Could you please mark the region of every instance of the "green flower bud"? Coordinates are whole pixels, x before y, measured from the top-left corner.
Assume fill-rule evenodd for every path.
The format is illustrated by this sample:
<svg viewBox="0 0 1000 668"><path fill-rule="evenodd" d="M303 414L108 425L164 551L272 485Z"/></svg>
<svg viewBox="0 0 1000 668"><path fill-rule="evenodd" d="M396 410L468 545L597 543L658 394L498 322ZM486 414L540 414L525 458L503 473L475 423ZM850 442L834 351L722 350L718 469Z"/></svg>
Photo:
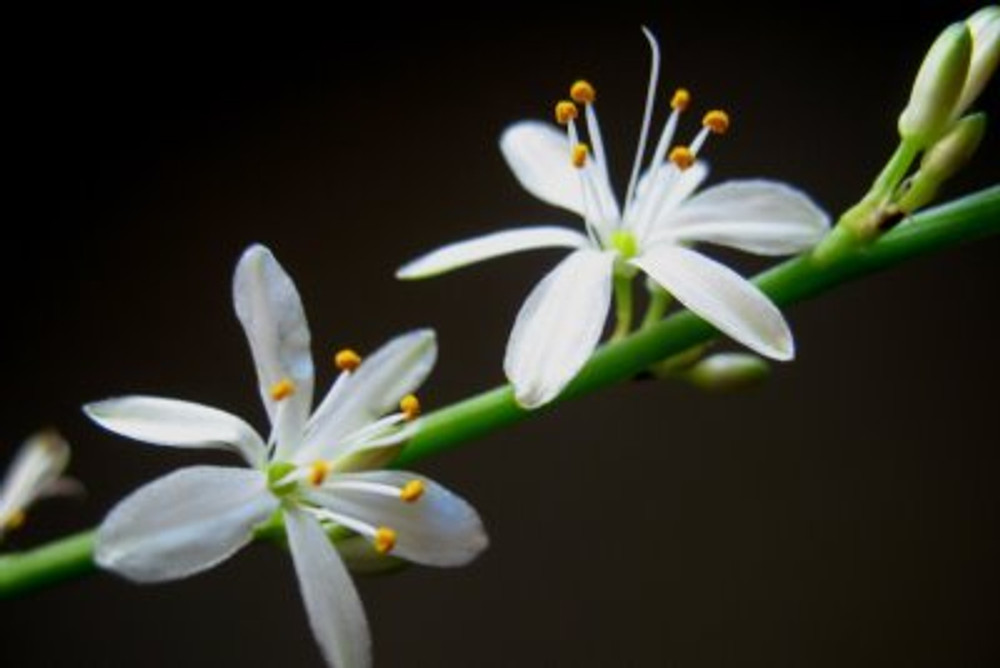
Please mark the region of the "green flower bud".
<svg viewBox="0 0 1000 668"><path fill-rule="evenodd" d="M910 213L928 204L936 195L939 187L967 164L978 148L985 133L987 121L985 113L976 113L963 118L953 125L949 131L926 151L922 160L920 169L912 178L908 188L898 202L899 208L906 213Z"/></svg>
<svg viewBox="0 0 1000 668"><path fill-rule="evenodd" d="M972 35L965 22L954 24L945 29L930 48L917 75L908 104L900 116L898 126L899 132L903 139L913 141L924 147L930 144L944 132L952 122L967 79L972 53Z"/></svg>
<svg viewBox="0 0 1000 668"><path fill-rule="evenodd" d="M757 385L768 377L770 370L769 364L759 356L747 353L718 353L702 360L693 365L685 374L686 379L700 389L716 392L731 392L745 389Z"/></svg>
<svg viewBox="0 0 1000 668"><path fill-rule="evenodd" d="M953 115L954 119L961 116L977 99L1000 62L1000 6L994 5L981 9L970 17L966 23L972 39L972 52L966 81L961 95Z"/></svg>

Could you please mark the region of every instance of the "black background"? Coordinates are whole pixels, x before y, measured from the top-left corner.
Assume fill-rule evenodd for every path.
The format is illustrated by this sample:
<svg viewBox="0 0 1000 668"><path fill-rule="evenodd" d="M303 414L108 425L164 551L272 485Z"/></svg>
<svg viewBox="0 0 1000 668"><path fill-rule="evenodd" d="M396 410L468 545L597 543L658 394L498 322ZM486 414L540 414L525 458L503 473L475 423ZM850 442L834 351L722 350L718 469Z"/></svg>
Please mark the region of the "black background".
<svg viewBox="0 0 1000 668"><path fill-rule="evenodd" d="M971 13L972 3L803 4L798 9L677 2L604 7L494 5L455 13L367 6L354 18L293 13L211 16L178 10L11 16L4 45L5 260L0 265L3 299L0 460L39 425L56 424L75 445L72 470L91 490L86 500L46 503L5 547L24 548L93 524L126 492L181 465L229 460L212 454L156 450L101 432L81 417L80 403L117 394L145 391L224 407L263 427L249 356L230 303L230 273L241 250L254 240L269 244L298 283L310 318L321 386L334 375L322 362L339 346L370 350L399 331L432 324L439 332L441 361L421 396L431 408L500 383L503 345L519 303L559 254L543 252L502 259L425 283L398 284L392 272L402 262L441 243L509 226L566 219L519 189L495 146L503 126L521 118L545 117L571 81L584 75L595 84L615 176L622 184L630 167L649 60L639 23L661 36L664 92L686 85L695 98L682 138L709 107L730 109L734 130L708 147L713 182L762 175L798 184L834 213L855 202L895 145L894 125L923 52L943 25ZM494 545L474 565L460 570L411 569L394 577L358 581L374 633L376 663L383 666L692 666L993 665L1000 655L997 395L996 294L1000 245L995 238L915 262L786 310L800 349L796 363L778 366L768 385L738 396L712 397L667 382L635 384L589 396L420 466L471 501L486 520ZM0 664L14 665L320 665L286 554L256 546L211 572L174 584L139 588L103 574L1 605ZM952 197L997 182L995 127L975 163L945 194ZM998 111L996 81L978 107ZM763 264L728 254L747 273Z"/></svg>

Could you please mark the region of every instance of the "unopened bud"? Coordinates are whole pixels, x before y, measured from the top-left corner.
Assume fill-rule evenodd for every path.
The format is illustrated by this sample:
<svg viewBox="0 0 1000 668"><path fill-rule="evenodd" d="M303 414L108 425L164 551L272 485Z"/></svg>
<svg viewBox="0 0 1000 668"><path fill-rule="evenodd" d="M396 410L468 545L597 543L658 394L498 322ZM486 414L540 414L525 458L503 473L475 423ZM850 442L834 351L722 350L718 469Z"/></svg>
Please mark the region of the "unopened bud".
<svg viewBox="0 0 1000 668"><path fill-rule="evenodd" d="M993 5L980 10L971 16L966 22L972 41L972 51L965 84L952 118L960 117L975 101L986 85L1000 62L1000 6Z"/></svg>
<svg viewBox="0 0 1000 668"><path fill-rule="evenodd" d="M953 119L966 82L972 51L972 35L965 22L953 24L945 29L930 48L917 75L908 104L900 116L898 126L900 135L905 139L916 141L923 147L930 144L946 131Z"/></svg>
<svg viewBox="0 0 1000 668"><path fill-rule="evenodd" d="M705 358L692 366L686 373L687 379L694 385L704 390L716 392L731 392L745 389L756 385L766 379L770 371L768 363L760 357L749 353L718 353Z"/></svg>
<svg viewBox="0 0 1000 668"><path fill-rule="evenodd" d="M985 113L977 113L965 117L960 120L924 154L919 171L913 176L906 191L899 200L898 205L901 210L907 213L911 213L931 202L942 184L952 177L968 163L980 145L985 133L987 122Z"/></svg>

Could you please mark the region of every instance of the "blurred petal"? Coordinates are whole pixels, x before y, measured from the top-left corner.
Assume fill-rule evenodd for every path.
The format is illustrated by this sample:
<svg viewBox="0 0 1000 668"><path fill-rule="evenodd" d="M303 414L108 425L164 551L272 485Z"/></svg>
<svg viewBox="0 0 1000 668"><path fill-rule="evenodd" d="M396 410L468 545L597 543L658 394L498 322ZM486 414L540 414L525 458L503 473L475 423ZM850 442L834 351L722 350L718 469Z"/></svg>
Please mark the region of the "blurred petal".
<svg viewBox="0 0 1000 668"><path fill-rule="evenodd" d="M385 526L396 532L396 543L390 554L424 565L439 566L459 566L468 563L487 547L488 539L478 514L467 502L426 477L403 471L379 471L337 475L331 479L329 487L309 491L309 497L333 512L345 515L375 527ZM401 489L413 481L420 481L424 491L417 499L407 502L398 495L387 495L350 487L351 483L374 483Z"/></svg>
<svg viewBox="0 0 1000 668"><path fill-rule="evenodd" d="M210 447L231 450L240 454L252 466L262 466L267 457L266 448L257 432L239 417L211 407L196 403L164 398L134 395L87 404L82 410L99 425L115 433L151 444L187 448Z"/></svg>
<svg viewBox="0 0 1000 668"><path fill-rule="evenodd" d="M585 212L579 175L572 165L568 138L566 134L550 124L537 121L524 121L512 125L505 130L500 139L500 148L516 178L526 190L536 197L548 203L584 216Z"/></svg>
<svg viewBox="0 0 1000 668"><path fill-rule="evenodd" d="M492 258L517 252L550 247L581 248L590 245L587 237L573 230L552 226L542 226L502 231L447 245L420 257L406 264L397 271L396 276L401 279L416 279L429 277Z"/></svg>
<svg viewBox="0 0 1000 668"><path fill-rule="evenodd" d="M298 509L290 508L284 513L289 546L311 629L328 664L340 668L355 668L371 665L371 647L370 636L362 604L345 566L320 525L313 517Z"/></svg>
<svg viewBox="0 0 1000 668"><path fill-rule="evenodd" d="M10 464L0 487L0 534L14 515L24 511L38 498L45 495L47 489L53 486L68 463L70 456L69 444L54 430L46 430L31 436L20 448L14 459Z"/></svg>
<svg viewBox="0 0 1000 668"><path fill-rule="evenodd" d="M260 393L273 427L278 449L276 456L282 457L296 445L309 414L312 403L314 375L310 347L310 334L299 294L293 282L268 249L260 245L253 245L245 251L236 268L233 284L234 305L249 342L257 371ZM277 401L272 395L272 390L278 383L288 380L294 388L290 395Z"/></svg>
<svg viewBox="0 0 1000 668"><path fill-rule="evenodd" d="M508 343L504 366L506 374L514 386L516 398L525 408L537 407L555 398L577 373L595 349L603 330L610 302L614 254L584 249L576 251L564 260L535 287L520 310Z"/></svg>
<svg viewBox="0 0 1000 668"><path fill-rule="evenodd" d="M207 569L226 559L251 540L253 527L267 519L278 506L278 501L267 489L265 476L258 471L240 468L199 466L177 470L146 485L126 497L113 508L98 529L95 559L100 566L138 582L157 582L182 578Z"/></svg>
<svg viewBox="0 0 1000 668"><path fill-rule="evenodd" d="M777 307L751 283L723 265L696 252L682 247L663 244L648 249L644 254L630 260L692 311L728 335L762 355L779 360L790 360L794 355L794 346L791 332Z"/></svg>
<svg viewBox="0 0 1000 668"><path fill-rule="evenodd" d="M344 385L331 400L325 399L315 413L309 426L301 449L293 454L294 461L307 462L317 458L333 459L347 453L345 439L359 429L374 422L386 413L397 410L399 401L420 386L432 369L438 354L434 330L421 329L396 337L365 359L353 374L344 380Z"/></svg>
<svg viewBox="0 0 1000 668"><path fill-rule="evenodd" d="M782 255L799 253L812 247L824 237L829 230L830 218L803 193L782 183L760 180L727 182L699 193L661 220L652 235L655 241L689 242L709 242L763 255Z"/></svg>

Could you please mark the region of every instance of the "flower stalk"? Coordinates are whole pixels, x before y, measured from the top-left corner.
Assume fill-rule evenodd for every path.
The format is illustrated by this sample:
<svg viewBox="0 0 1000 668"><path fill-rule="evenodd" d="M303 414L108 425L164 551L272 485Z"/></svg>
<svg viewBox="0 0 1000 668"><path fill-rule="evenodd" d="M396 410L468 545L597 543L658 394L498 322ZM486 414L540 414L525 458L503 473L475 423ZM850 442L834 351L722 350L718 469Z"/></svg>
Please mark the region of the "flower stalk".
<svg viewBox="0 0 1000 668"><path fill-rule="evenodd" d="M1000 233L1000 186L994 186L958 200L913 215L869 245L854 247L826 261L818 261L814 253L793 258L757 276L753 282L778 305L786 305L811 298L844 283L929 253ZM552 405L631 379L654 363L720 336L717 330L690 312L684 311L601 348ZM393 466L407 466L426 457L437 455L537 414L517 405L510 386L501 386L430 413L423 418L423 426L398 456ZM0 599L10 598L94 572L93 552L94 532L84 531L25 552L0 555ZM271 539L276 538L276 527L263 532Z"/></svg>

